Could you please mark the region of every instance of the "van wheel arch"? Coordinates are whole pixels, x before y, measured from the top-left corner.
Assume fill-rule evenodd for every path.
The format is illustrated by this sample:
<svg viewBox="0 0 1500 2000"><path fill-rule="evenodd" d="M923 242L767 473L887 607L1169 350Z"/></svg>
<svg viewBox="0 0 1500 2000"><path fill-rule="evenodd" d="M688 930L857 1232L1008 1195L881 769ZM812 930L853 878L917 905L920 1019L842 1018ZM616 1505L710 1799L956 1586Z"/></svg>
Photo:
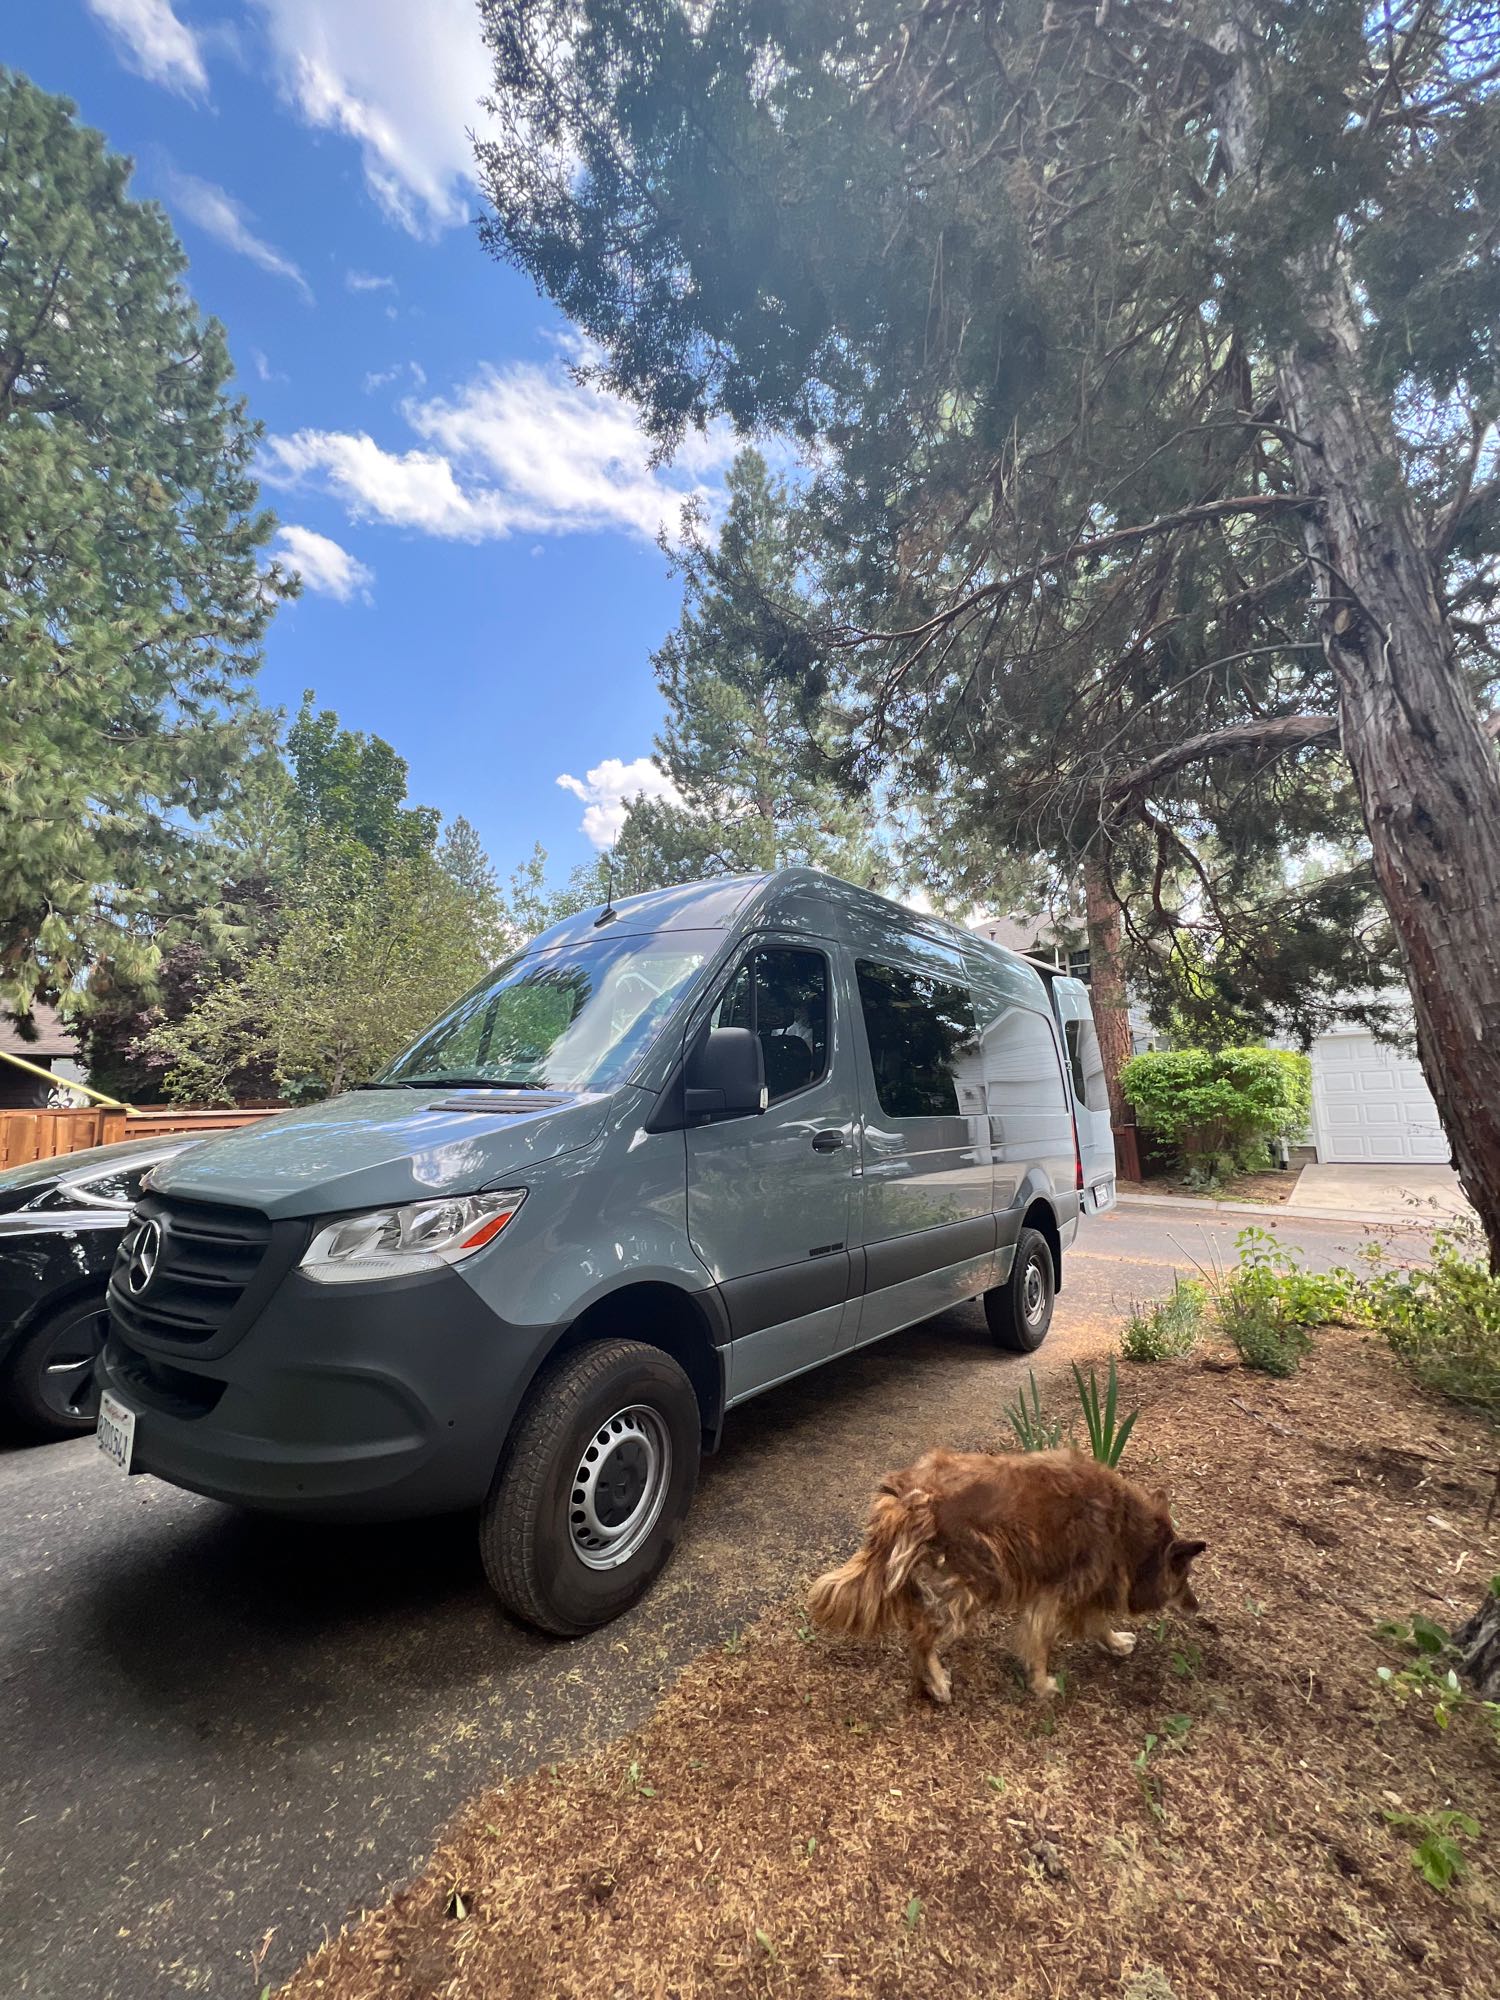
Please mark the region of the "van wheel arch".
<svg viewBox="0 0 1500 2000"><path fill-rule="evenodd" d="M709 1311L695 1296L671 1284L653 1281L627 1285L594 1302L572 1322L540 1361L537 1376L573 1349L601 1340L624 1339L655 1347L675 1360L689 1379L700 1409L704 1450L716 1450L722 1426L726 1393L722 1346L716 1336Z"/></svg>
<svg viewBox="0 0 1500 2000"><path fill-rule="evenodd" d="M1035 1230L1046 1239L1052 1262L1054 1295L1059 1294L1063 1287L1063 1267L1061 1237L1057 1217L1050 1201L1039 1198L1033 1200L1023 1216L1021 1227Z"/></svg>

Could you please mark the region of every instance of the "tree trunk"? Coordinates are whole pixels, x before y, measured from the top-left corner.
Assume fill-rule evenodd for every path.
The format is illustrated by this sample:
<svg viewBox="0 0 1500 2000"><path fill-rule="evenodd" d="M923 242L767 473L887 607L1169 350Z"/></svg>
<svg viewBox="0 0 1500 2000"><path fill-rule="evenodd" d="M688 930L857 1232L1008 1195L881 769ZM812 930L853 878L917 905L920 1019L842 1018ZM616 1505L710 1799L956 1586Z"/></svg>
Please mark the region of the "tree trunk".
<svg viewBox="0 0 1500 2000"><path fill-rule="evenodd" d="M1487 1595L1472 1617L1452 1634L1454 1642L1462 1654L1462 1670L1482 1700L1500 1702L1500 1596L1492 1593Z"/></svg>
<svg viewBox="0 0 1500 2000"><path fill-rule="evenodd" d="M1122 954L1122 911L1102 858L1090 851L1083 865L1092 1011L1102 1056L1112 1123L1118 1126L1127 1122L1127 1110L1120 1083L1121 1069L1132 1053L1127 990Z"/></svg>
<svg viewBox="0 0 1500 2000"><path fill-rule="evenodd" d="M1319 503L1305 518L1322 640L1339 692L1341 742L1356 781L1379 885L1399 943L1414 1006L1419 1053L1465 1188L1484 1225L1494 1266L1500 1271L1500 768L1463 681L1437 594L1434 565L1401 471L1390 415L1368 391L1361 366L1359 326L1346 273L1332 244L1291 261L1286 275L1304 318L1299 338L1277 361L1278 380L1299 486ZM1243 5L1236 8L1235 67L1222 96L1224 145L1232 172L1257 180L1265 119L1264 80ZM1294 200L1295 190L1266 191L1276 199Z"/></svg>

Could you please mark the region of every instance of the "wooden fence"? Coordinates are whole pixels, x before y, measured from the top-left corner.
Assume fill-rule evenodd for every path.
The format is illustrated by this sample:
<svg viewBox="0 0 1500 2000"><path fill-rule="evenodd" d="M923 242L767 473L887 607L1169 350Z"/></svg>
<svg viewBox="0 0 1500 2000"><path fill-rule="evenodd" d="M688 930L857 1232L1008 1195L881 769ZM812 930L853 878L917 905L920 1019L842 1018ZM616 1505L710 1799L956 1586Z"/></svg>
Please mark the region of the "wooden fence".
<svg viewBox="0 0 1500 2000"><path fill-rule="evenodd" d="M0 1110L0 1170L126 1139L140 1139L223 1130L253 1123L273 1114L275 1108L194 1110L171 1106L150 1106L124 1111L105 1108Z"/></svg>

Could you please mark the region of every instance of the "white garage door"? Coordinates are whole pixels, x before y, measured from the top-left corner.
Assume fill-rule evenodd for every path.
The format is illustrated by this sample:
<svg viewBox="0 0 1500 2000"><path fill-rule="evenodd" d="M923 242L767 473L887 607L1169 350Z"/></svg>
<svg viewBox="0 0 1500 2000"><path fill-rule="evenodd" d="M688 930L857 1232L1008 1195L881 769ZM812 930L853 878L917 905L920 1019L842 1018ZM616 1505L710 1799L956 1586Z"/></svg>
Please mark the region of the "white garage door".
<svg viewBox="0 0 1500 2000"><path fill-rule="evenodd" d="M1396 1163L1411 1162L1446 1163L1451 1153L1417 1060L1365 1033L1320 1036L1311 1046L1315 1133L1320 1161L1337 1162Z"/></svg>

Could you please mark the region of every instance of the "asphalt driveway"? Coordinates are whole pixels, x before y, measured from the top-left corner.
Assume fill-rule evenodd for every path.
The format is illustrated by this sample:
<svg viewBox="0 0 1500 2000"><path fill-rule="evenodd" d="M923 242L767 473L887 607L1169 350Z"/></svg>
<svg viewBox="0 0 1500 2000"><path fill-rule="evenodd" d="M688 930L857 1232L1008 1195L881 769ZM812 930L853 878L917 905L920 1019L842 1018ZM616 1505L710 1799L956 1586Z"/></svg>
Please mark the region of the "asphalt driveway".
<svg viewBox="0 0 1500 2000"><path fill-rule="evenodd" d="M643 1717L678 1667L850 1543L875 1477L932 1442L997 1442L1026 1366L990 1347L978 1308L966 1307L807 1377L738 1412L704 1482L680 1555L649 1600L617 1625L569 1646L540 1640L505 1621L484 1590L468 1520L374 1530L316 1529L250 1520L148 1480L118 1481L84 1442L0 1451L0 1990L10 2000L161 2000L183 1994L253 1995L281 1978L323 1931L413 1869L447 1813L497 1769L518 1771L607 1740ZM1091 1222L1074 1254L1039 1375L1101 1345L1130 1299L1165 1291L1176 1268L1232 1259L1233 1225L1136 1208ZM1349 1257L1365 1232L1292 1218L1275 1227L1320 1266Z"/></svg>

